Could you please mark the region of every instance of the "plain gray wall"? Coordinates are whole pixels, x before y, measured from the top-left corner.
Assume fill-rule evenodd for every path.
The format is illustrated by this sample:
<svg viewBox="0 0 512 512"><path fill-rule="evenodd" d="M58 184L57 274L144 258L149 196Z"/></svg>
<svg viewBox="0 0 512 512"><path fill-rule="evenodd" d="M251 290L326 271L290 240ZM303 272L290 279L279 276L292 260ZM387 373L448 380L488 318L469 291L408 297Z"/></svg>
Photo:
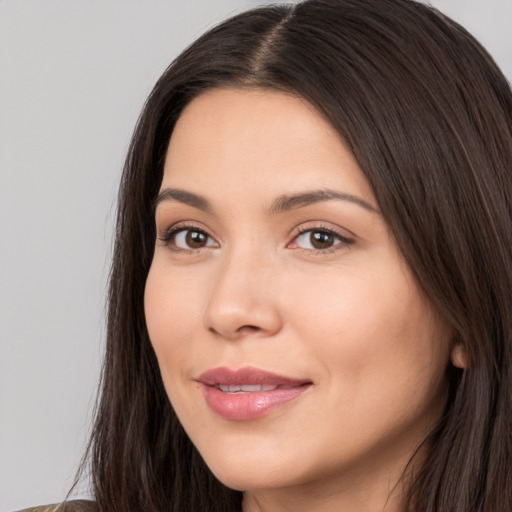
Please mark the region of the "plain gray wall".
<svg viewBox="0 0 512 512"><path fill-rule="evenodd" d="M63 498L70 484L85 442L99 369L104 335L103 311L117 183L129 138L140 109L155 80L175 55L209 26L240 10L265 2L233 0L148 0L0 0L0 379L0 511L14 510L30 505L55 502ZM462 23L484 43L508 75L512 78L512 0L437 0L433 4Z"/></svg>

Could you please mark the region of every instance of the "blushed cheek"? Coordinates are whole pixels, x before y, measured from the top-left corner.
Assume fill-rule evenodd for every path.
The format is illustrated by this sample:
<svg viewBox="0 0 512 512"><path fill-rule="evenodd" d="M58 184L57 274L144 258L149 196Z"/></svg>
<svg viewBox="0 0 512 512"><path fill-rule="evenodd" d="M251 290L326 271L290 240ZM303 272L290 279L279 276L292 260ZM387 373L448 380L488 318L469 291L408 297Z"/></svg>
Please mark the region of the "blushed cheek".
<svg viewBox="0 0 512 512"><path fill-rule="evenodd" d="M439 356L436 352L438 333L429 305L416 286L400 268L389 265L386 273L373 274L355 273L345 273L342 279L325 279L320 283L313 281L305 284L310 293L306 296L297 290L288 297L289 318L293 316L297 335L305 340L312 357L326 362L326 367L331 373L338 369L346 375L349 381L358 382L370 373L374 373L372 378L384 380L393 372L427 368Z"/></svg>
<svg viewBox="0 0 512 512"><path fill-rule="evenodd" d="M180 400L175 395L180 392L181 386L187 379L192 357L197 343L197 333L201 324L200 311L202 300L199 294L203 288L178 272L172 272L157 261L150 271L147 279L144 298L146 322L149 336L156 355L163 382L170 400L175 402Z"/></svg>
<svg viewBox="0 0 512 512"><path fill-rule="evenodd" d="M292 328L296 330L296 334L308 344L310 350L318 355L323 354L322 360L339 357L344 360L348 357L357 359L357 355L365 352L375 339L375 333L382 332L382 306L379 299L374 295L379 293L374 283L365 287L363 279L335 278L331 277L304 283L307 294L290 286L290 292L286 300L287 306L287 317Z"/></svg>
<svg viewBox="0 0 512 512"><path fill-rule="evenodd" d="M144 301L146 322L152 343L159 343L159 340L182 336L191 322L194 308L197 303L197 298L193 293L197 287L190 283L184 282L177 275L166 268L165 264L160 261L160 257L155 256L155 260L148 275L145 288Z"/></svg>

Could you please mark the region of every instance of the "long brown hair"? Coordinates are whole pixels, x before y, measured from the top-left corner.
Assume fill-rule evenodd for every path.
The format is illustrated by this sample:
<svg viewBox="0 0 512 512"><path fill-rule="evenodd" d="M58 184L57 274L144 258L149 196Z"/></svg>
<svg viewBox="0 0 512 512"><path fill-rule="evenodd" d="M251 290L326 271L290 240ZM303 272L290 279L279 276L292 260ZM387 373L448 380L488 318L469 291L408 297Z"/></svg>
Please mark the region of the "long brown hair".
<svg viewBox="0 0 512 512"><path fill-rule="evenodd" d="M452 326L465 350L469 368L449 370L450 392L444 415L425 441L429 454L419 474L410 483L403 509L418 512L510 512L512 508L512 96L508 83L486 51L460 26L429 7L410 0L310 0L294 5L268 6L237 15L202 36L170 65L154 88L139 118L127 157L119 197L115 250L110 282L106 357L95 423L89 449L94 496L101 512L241 511L241 493L224 487L210 472L178 422L164 390L157 363L146 329L143 306L144 285L152 259L155 237L153 204L161 182L164 158L173 127L184 106L200 93L217 86L269 88L291 92L308 100L327 117L346 142L372 186L382 212L404 256L426 293Z"/></svg>

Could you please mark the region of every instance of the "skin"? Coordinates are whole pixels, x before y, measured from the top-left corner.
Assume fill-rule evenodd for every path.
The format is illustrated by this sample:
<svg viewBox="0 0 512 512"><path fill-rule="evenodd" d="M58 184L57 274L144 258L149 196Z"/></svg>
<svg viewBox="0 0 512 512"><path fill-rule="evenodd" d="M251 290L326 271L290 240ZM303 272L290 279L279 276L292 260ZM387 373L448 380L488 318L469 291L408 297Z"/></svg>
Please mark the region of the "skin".
<svg viewBox="0 0 512 512"><path fill-rule="evenodd" d="M447 396L446 367L458 355L452 343L452 331L437 314L400 255L366 178L332 126L307 101L284 93L258 90L217 89L200 95L188 105L177 122L167 153L161 190L178 189L202 196L212 207L208 211L164 194L156 209L157 241L145 292L146 321L168 396L183 426L214 474L227 486L245 491L244 511L386 512L399 510L402 487L400 477L411 456L442 411ZM198 378L204 371L222 366L235 369L249 366L314 383L302 396L262 417L248 421L227 420L216 415L206 404ZM278 197L319 190L334 190L357 200L327 199L277 212L268 210ZM315 249L310 235L334 231L323 249ZM204 233L200 248L187 246L187 229ZM164 240L173 226L183 231Z"/></svg>

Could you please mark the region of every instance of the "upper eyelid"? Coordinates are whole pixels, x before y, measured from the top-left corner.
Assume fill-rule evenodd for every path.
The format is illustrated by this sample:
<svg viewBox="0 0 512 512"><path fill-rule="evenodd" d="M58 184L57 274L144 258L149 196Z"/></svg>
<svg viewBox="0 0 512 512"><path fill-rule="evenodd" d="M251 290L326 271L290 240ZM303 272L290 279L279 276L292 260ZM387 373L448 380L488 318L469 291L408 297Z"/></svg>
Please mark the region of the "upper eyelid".
<svg viewBox="0 0 512 512"><path fill-rule="evenodd" d="M298 225L293 231L293 236L294 238L306 232L313 231L326 231L346 239L347 238L354 239L358 237L352 232L346 228L344 228L321 221L318 220L316 224L314 220L312 225L308 222Z"/></svg>
<svg viewBox="0 0 512 512"><path fill-rule="evenodd" d="M333 229L321 228L311 228L303 230L297 233L287 245L289 245L293 243L305 234L315 232L324 232L338 239L341 244L350 245L354 244L354 239L346 236Z"/></svg>
<svg viewBox="0 0 512 512"><path fill-rule="evenodd" d="M159 229L157 221L157 232L167 233L179 231L184 230L196 229L203 232L209 236L215 238L210 232L210 230L204 226L200 222L190 221L184 220L186 221L181 221L175 222L171 224L165 224L166 227Z"/></svg>
<svg viewBox="0 0 512 512"><path fill-rule="evenodd" d="M299 236L312 231L326 231L338 237L343 241L353 241L357 236L347 229L337 226L325 221L307 221L298 225L291 231L286 245L290 244L294 240ZM191 221L186 220L176 222L163 229L157 229L157 239L164 240L181 231L191 230L195 229L204 233L218 244L220 245L219 238L208 228L198 221Z"/></svg>
<svg viewBox="0 0 512 512"><path fill-rule="evenodd" d="M203 233L213 240L218 244L219 243L215 237L209 231L209 230L199 225L190 223L186 221L175 223L166 228L162 230L157 229L157 233L156 235L157 239L166 243L171 242L172 238L179 233L183 231L195 230Z"/></svg>

